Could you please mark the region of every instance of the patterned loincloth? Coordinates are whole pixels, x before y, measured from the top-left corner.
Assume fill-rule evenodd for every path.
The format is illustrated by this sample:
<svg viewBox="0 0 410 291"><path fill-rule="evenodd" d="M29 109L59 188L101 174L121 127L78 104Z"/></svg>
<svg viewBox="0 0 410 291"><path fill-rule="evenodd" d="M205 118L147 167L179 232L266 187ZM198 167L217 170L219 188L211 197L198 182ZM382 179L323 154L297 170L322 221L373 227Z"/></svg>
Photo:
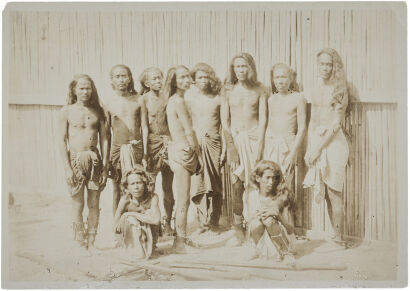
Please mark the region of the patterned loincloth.
<svg viewBox="0 0 410 291"><path fill-rule="evenodd" d="M90 150L73 153L70 154L71 164L74 174L76 178L74 185L69 185L71 196L75 195L82 191L84 186L91 190L100 191L100 180L103 167L101 157L96 147L91 147Z"/></svg>

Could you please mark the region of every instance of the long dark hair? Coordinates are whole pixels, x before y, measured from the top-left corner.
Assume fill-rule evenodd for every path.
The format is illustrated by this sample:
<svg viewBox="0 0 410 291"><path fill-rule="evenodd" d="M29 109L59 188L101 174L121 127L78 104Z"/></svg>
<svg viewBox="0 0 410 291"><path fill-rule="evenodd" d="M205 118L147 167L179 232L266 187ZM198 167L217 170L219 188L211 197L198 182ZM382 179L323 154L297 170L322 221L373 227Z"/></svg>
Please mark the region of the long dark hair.
<svg viewBox="0 0 410 291"><path fill-rule="evenodd" d="M345 114L346 118L350 114L351 108L351 99L348 92L348 86L343 66L343 62L340 56L336 50L332 48L323 48L317 55L317 60L323 54L329 55L332 59L332 64L333 66L331 75L329 79L330 83L333 87L332 98L333 96L333 102L337 102L340 103L342 98L346 95L348 99L348 103Z"/></svg>
<svg viewBox="0 0 410 291"><path fill-rule="evenodd" d="M150 91L150 88L145 85L146 82L148 78L148 74L151 72L155 71L160 72L160 73L163 78L163 74L162 72L159 68L155 67L149 67L151 68L146 68L141 74L139 78L139 81L141 89L140 89L139 93L141 96Z"/></svg>
<svg viewBox="0 0 410 291"><path fill-rule="evenodd" d="M77 101L77 97L75 93L75 87L77 86L78 82L80 79L84 79L90 82L92 90L91 97L90 96L89 106L97 111L102 119L105 120L104 110L103 109L101 105L96 87L94 82L90 76L86 74L75 74L73 80L69 83L69 87L67 99L67 104L70 105L75 104Z"/></svg>
<svg viewBox="0 0 410 291"><path fill-rule="evenodd" d="M279 195L287 196L288 201L287 202L289 206L293 209L295 209L296 205L295 194L294 196L293 190L289 188L287 184L284 176L279 165L273 161L267 160L261 160L256 164L255 168L252 173L250 181L259 189L259 184L257 181L257 177L262 177L264 172L269 169L272 170L275 175L279 175L280 177L279 179L280 181L277 187L277 194L275 195L281 196Z"/></svg>
<svg viewBox="0 0 410 291"><path fill-rule="evenodd" d="M261 86L261 84L258 80L257 76L256 65L254 59L250 54L243 52L241 52L232 58L229 66L227 75L224 82L224 91L228 90L232 90L233 86L238 82L238 79L234 71L234 63L236 59L241 58L245 60L249 68L248 78L247 81L247 85L252 88Z"/></svg>
<svg viewBox="0 0 410 291"><path fill-rule="evenodd" d="M173 67L168 70L164 87L164 94L167 99L168 99L176 93L177 89L176 74L178 69L182 68L188 71L189 73L189 69L185 66L183 65L179 65L174 67Z"/></svg>
<svg viewBox="0 0 410 291"><path fill-rule="evenodd" d="M111 68L109 75L110 75L110 77L111 81L113 77L113 73L116 68L122 68L126 70L129 78L130 79L130 83L128 84L127 91L132 95L136 95L137 93L137 92L134 87L134 82L131 70L130 69L128 66L122 64L118 64ZM114 85L111 83L112 88L115 89Z"/></svg>
<svg viewBox="0 0 410 291"><path fill-rule="evenodd" d="M197 72L200 71L207 73L210 83L209 89L209 93L212 95L218 95L220 92L222 85L221 80L217 77L215 72L211 66L205 63L197 63L191 71L191 78L195 81Z"/></svg>

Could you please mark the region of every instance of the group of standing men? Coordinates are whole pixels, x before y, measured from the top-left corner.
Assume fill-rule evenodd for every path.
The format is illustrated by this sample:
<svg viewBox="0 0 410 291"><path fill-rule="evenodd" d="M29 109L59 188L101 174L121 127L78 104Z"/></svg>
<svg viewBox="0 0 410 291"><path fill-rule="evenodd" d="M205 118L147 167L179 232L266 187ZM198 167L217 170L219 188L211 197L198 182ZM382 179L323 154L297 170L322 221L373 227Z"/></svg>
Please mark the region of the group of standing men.
<svg viewBox="0 0 410 291"><path fill-rule="evenodd" d="M251 214L246 212L252 203L248 198L252 188L251 175L258 161L267 160L275 162L282 172L283 184L292 187L295 165L306 129L306 100L297 90L294 71L284 64L277 64L271 68L271 93L258 81L255 62L252 56L246 53L241 53L232 58L224 84L220 81L211 67L204 63L198 63L191 71L183 65L169 69L164 84L162 72L156 68L147 68L140 76L141 92L136 92L131 71L127 66L117 65L110 70L110 79L115 95L102 107L93 81L88 75L77 75L69 87L68 105L62 109L60 125L62 134L60 144L64 159L67 180L73 200L73 224L75 240L89 248L93 247L97 230L99 214L99 196L109 176L113 182L113 213L118 212L117 208L124 191L124 179L136 165L140 165L154 177L161 171L165 213L163 232L172 235L171 220L175 203L175 233L174 248L176 252L185 252L187 213L190 201L195 202L201 232L218 231L222 204L222 189L221 168L224 163L229 168L233 193L233 224L236 234L234 243L241 244L245 238L245 221L249 222ZM312 104L312 112L308 132L308 144L305 160L309 168L304 184L315 189L316 201L326 200L337 241L342 241L343 209L342 192L348 147L342 128L348 100L346 80L340 57L334 49L323 49L317 56L321 84L308 97ZM89 210L86 230L83 222L84 188L87 188L87 203ZM292 214L288 214L286 224L293 225ZM282 209L274 217L284 215ZM100 142L101 156L96 148ZM144 203L137 201L136 206Z"/></svg>

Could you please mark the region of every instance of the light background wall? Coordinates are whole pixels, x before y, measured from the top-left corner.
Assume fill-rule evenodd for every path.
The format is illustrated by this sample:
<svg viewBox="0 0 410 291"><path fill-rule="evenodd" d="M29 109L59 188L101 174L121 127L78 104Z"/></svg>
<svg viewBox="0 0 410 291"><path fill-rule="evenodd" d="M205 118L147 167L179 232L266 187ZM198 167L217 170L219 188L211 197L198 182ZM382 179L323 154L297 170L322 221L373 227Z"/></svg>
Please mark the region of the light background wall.
<svg viewBox="0 0 410 291"><path fill-rule="evenodd" d="M65 102L68 85L75 73L87 73L94 79L102 100L111 96L108 73L113 64L123 63L131 67L135 80L145 67L157 66L165 72L171 66L182 64L192 67L197 62L206 62L213 66L221 79L225 77L230 59L241 50L251 53L255 58L259 79L268 86L270 66L278 62L287 63L298 72L297 79L303 89L315 85L316 76L316 54L322 47L332 47L338 50L344 62L348 81L355 90L355 94L362 102L355 105L348 123L353 134L354 149L357 159L347 170L346 188L344 192L347 215L346 234L372 239L396 240L397 232L396 204L397 200L396 157L397 107L395 103L399 92L396 54L400 40L398 29L401 24L396 10L376 3L363 8L353 4L333 5L331 9L325 5L264 3L252 5L248 4L227 6L214 4L193 5L189 4L162 8L157 5L85 6L79 5L66 8L39 6L35 9L21 8L8 10L4 19L6 38L5 46L10 50L4 61L7 71L3 95L8 101L8 153L7 158L9 183L11 192L28 191L45 195L66 192L61 159L56 144L58 111ZM305 228L326 229L328 224L323 206L311 208L309 191L303 191L300 197L302 204L302 223Z"/></svg>
<svg viewBox="0 0 410 291"><path fill-rule="evenodd" d="M395 77L394 57L395 53L394 39L396 35L394 10L378 5L369 5L366 9L340 6L330 9L318 6L284 4L280 5L266 3L264 8L257 7L246 9L235 8L232 3L229 9L211 5L202 10L195 6L183 9L176 7L165 10L159 8L147 11L141 9L101 10L72 9L68 11L9 11L10 50L9 59L10 72L9 103L64 105L68 84L75 73L86 73L93 77L103 99L111 94L108 75L111 67L120 63L128 65L137 78L145 67L156 66L165 72L172 66L182 64L191 67L202 61L212 65L221 79L225 77L230 60L236 53L244 51L254 55L260 80L269 85L269 70L276 62L284 62L296 70L298 80L302 87L312 86L316 79L316 53L324 47L336 48L343 59L348 80L358 89L360 97L372 101L394 101Z"/></svg>

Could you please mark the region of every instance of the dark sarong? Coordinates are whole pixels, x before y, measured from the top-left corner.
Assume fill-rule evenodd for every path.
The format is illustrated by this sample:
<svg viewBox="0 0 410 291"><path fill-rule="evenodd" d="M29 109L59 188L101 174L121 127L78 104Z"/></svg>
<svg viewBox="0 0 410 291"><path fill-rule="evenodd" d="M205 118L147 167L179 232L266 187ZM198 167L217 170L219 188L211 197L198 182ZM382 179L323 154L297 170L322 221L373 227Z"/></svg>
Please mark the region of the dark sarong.
<svg viewBox="0 0 410 291"><path fill-rule="evenodd" d="M115 182L119 183L123 174L128 170L132 169L135 164L141 164L143 156L143 149L142 140L138 141L134 140L127 144L121 144L123 145L116 144L112 144L111 151L111 167L110 169L111 173L111 177Z"/></svg>
<svg viewBox="0 0 410 291"><path fill-rule="evenodd" d="M149 134L148 139L148 151L150 158L149 171L156 174L169 165L168 160L168 144L171 138L167 135L163 135Z"/></svg>
<svg viewBox="0 0 410 291"><path fill-rule="evenodd" d="M192 184L191 199L196 204L198 219L201 227L205 227L210 224L217 225L219 220L222 200L220 196L222 195L222 182L220 169L221 139L220 135L214 135L212 136L207 133L205 135L199 138L199 144L201 149L203 166L203 171L200 175L196 175L191 178Z"/></svg>

